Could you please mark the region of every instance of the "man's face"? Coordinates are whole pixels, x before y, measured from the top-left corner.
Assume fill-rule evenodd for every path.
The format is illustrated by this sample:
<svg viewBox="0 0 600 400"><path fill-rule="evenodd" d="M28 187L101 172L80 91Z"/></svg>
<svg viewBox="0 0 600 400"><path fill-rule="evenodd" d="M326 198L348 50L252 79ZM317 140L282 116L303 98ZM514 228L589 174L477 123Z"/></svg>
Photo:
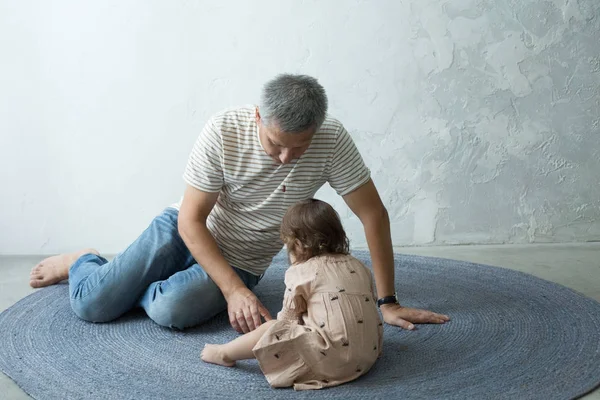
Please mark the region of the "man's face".
<svg viewBox="0 0 600 400"><path fill-rule="evenodd" d="M293 133L287 133L280 130L275 123L268 126L263 123L257 107L256 112L256 119L259 129L259 137L264 150L277 164L286 164L301 157L308 148L315 132L313 128L303 132Z"/></svg>

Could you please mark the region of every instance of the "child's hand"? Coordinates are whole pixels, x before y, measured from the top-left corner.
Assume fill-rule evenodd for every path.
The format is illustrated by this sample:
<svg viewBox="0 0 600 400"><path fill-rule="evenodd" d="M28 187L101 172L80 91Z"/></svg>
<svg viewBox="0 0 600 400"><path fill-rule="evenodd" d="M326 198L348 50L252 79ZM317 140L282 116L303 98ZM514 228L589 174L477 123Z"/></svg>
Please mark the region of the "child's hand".
<svg viewBox="0 0 600 400"><path fill-rule="evenodd" d="M404 329L411 330L415 328L414 323L426 323L443 324L451 319L446 315L440 314L425 310L412 308L403 307L398 304L383 304L380 308L385 322L392 325L398 326Z"/></svg>

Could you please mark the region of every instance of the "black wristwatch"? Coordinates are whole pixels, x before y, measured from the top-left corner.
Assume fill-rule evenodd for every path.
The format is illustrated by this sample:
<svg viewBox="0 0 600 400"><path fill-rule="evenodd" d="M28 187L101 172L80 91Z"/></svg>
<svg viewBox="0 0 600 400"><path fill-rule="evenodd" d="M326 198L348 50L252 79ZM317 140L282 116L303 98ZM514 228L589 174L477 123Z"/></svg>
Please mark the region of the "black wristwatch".
<svg viewBox="0 0 600 400"><path fill-rule="evenodd" d="M399 304L398 300L397 299L396 293L394 293L394 295L384 297L377 300L377 306L380 307L381 305L388 304Z"/></svg>

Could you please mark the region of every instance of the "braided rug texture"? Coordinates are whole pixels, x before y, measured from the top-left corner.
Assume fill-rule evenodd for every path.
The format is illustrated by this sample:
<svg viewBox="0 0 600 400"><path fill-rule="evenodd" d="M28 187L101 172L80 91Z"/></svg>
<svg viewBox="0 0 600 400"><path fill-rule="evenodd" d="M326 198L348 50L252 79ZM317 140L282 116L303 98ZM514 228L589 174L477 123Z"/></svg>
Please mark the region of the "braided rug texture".
<svg viewBox="0 0 600 400"><path fill-rule="evenodd" d="M137 310L111 323L94 324L81 321L71 312L66 283L42 289L23 299L0 315L0 369L35 399L160 399L248 398L399 399L573 399L591 391L600 383L600 303L562 286L511 270L458 261L415 256L395 255L396 287L405 306L429 309L451 315L452 321L444 325L422 325L415 331L409 332L385 325L383 355L368 374L351 383L318 391L295 392L291 389L270 389L255 360L242 361L233 369L202 363L198 357L204 343L223 343L236 337L224 312L199 328L178 332L158 326ZM280 308L284 289L283 276L288 262L280 253L256 289L259 297L274 316ZM368 252L353 252L355 256L370 266Z"/></svg>

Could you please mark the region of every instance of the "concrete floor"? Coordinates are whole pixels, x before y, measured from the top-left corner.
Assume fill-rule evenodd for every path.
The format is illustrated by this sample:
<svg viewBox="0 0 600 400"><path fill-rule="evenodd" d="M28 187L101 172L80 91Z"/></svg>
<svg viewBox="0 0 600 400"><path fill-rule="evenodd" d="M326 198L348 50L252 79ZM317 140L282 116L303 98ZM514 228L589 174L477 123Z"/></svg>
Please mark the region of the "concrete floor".
<svg viewBox="0 0 600 400"><path fill-rule="evenodd" d="M576 290L600 302L600 243L580 244L509 245L489 246L463 246L439 247L399 248L395 250L401 253L448 258L504 267L528 273L538 277L558 283ZM34 291L28 287L28 275L30 268L43 257L31 256L0 256L0 312ZM21 400L30 398L7 377L0 373L0 399ZM583 398L587 400L600 400L600 388Z"/></svg>

